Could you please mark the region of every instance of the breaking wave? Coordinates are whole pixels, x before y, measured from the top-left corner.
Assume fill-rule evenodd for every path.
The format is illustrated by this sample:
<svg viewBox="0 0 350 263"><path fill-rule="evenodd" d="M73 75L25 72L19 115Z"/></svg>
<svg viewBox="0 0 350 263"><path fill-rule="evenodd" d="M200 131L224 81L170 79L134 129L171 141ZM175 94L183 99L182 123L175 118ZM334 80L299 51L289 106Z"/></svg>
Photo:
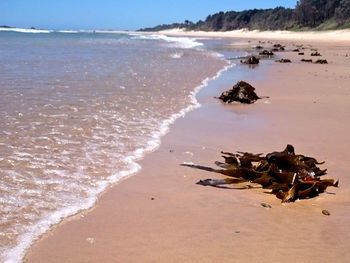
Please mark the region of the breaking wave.
<svg viewBox="0 0 350 263"><path fill-rule="evenodd" d="M33 29L17 28L0 28L0 31L8 31L24 33L51 33L54 31L50 30Z"/></svg>
<svg viewBox="0 0 350 263"><path fill-rule="evenodd" d="M94 206L100 194L112 184L139 171L142 167L136 162L148 153L159 147L162 138L169 130L170 125L190 111L200 106L196 98L197 91L208 85L210 80L217 78L233 64L221 63L208 72L212 77L204 79L208 74L202 71L195 75L188 73L187 78L199 77L195 84L186 86L186 96L174 97L168 93L178 95L177 85L168 87L166 83L176 80L174 72L178 74L195 58L203 69L207 69L207 63L200 62L211 60L210 56L220 57L217 53L176 49L196 47L203 45L192 38L183 38L149 35L132 35L138 39L153 39L159 41L151 42L136 41L135 45L116 46L107 39L97 37L96 42L75 41L74 37L67 35L63 37L72 45L78 45L73 49L85 50L82 62L74 62L71 66L75 69L82 65L91 67L83 67L84 72L92 74L97 67L105 75L89 86L73 76L80 76L80 71L72 72L68 66L55 68L54 77L62 70L73 78L74 89L63 89L63 85L68 85L69 79L62 80L57 78L47 91L40 98L46 101L51 95L75 94L81 99L74 103L70 103L70 95L63 102L52 99L38 108L38 115L35 109L30 110L26 113L19 112L13 116L9 113L8 118L22 127L28 124L31 128L24 137L17 138L16 127L6 126L0 146L10 145L12 154L0 159L0 163L11 167L11 163L28 165L28 170L14 170L9 168L1 172L7 176L1 179L18 188L9 190L19 192L15 199L12 193L0 195L0 203L5 205L0 210L8 214L8 209L14 209L14 215L24 220L11 229L12 239L16 242L0 248L0 261L8 263L21 262L26 252L37 238L63 219ZM157 88L155 100L160 102L156 105L152 100L138 109L135 99L143 99L139 95L149 96L148 87ZM91 58L91 65L84 61L90 61L91 48L95 48L98 42L102 47L114 48L107 54L102 53L100 58ZM85 98L85 94L95 92L95 85L104 80L102 94L108 94L97 99ZM158 56L158 50L164 46L159 40L168 42L175 50L166 45L163 51L168 56ZM142 66L145 59L153 63L152 72ZM142 53L145 44L150 44L150 53L153 47L155 51L148 55ZM115 62L119 57L112 51L121 49L123 56L130 55ZM131 92L135 92L128 105L125 100ZM13 219L2 217L4 223L13 223ZM120 94L124 95L109 99L109 94ZM55 47L63 57L61 45ZM163 79L156 79L152 74L158 73ZM168 66L170 70L168 74L161 75ZM166 109L167 113L158 112L154 109ZM38 79L42 81L46 75L38 75ZM120 116L122 105L127 109ZM13 145L11 138L16 138L17 145ZM21 205L26 210L16 212ZM11 57L7 63L16 64ZM12 98L13 91L11 88L8 99ZM41 37L46 41L53 41L45 36ZM170 100L164 107L162 100ZM51 67L42 67L44 73L51 73L44 70ZM17 50L15 45L7 48ZM115 72L119 72L121 77L115 76ZM118 65L124 63L121 71ZM25 175L32 176L28 181ZM42 153L53 152L47 156ZM75 120L74 128L70 123ZM178 61L169 60L169 56ZM128 128L135 133L130 134ZM43 64L48 59L43 58ZM27 100L30 106L32 100ZM33 206L29 209L27 203ZM106 75L113 73L110 78ZM41 198L45 194L47 199Z"/></svg>
<svg viewBox="0 0 350 263"><path fill-rule="evenodd" d="M130 34L132 35L134 39L156 40L162 40L171 43L171 47L183 48L187 49L196 47L203 46L203 43L196 41L197 40L196 38L182 37L171 37L164 35L159 35L151 34L153 35Z"/></svg>

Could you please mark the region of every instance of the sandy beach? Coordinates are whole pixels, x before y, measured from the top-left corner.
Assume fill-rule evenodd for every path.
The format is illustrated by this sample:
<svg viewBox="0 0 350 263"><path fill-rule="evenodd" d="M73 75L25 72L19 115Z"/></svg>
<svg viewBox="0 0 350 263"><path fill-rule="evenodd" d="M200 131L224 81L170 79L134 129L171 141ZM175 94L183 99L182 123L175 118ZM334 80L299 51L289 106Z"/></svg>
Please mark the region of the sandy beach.
<svg viewBox="0 0 350 263"><path fill-rule="evenodd" d="M286 46L286 52L278 52L275 58L263 60L256 68L249 68L234 60L235 65L198 93L197 99L202 106L175 122L170 128L170 132L163 137L160 147L140 161L141 171L111 187L100 198L94 208L67 219L39 239L26 254L25 262L176 262L348 262L350 257L350 179L348 175L350 168L350 139L347 133L350 127L350 60L349 31L327 35L316 36L293 33L271 35L255 33L231 35L223 33L186 33L175 31L164 33L171 35L188 35L202 37L242 37L250 41L242 45L258 46L260 40L271 39ZM179 165L185 162L215 167L214 161L222 161L220 151L243 151L265 153L284 149L287 144L294 145L296 152L315 157L326 162L322 167L329 169L326 178L340 179L340 188L328 188L326 193L314 198L281 205L281 200L259 188L245 190L221 189L196 185L197 180L209 178L220 178L220 175ZM245 80L255 87L259 96L270 96L251 105L225 104L214 98L230 88L239 80ZM316 48L329 63L324 65L300 62L300 58L310 58L311 48ZM301 56L291 51L299 44L303 44L305 56ZM290 58L292 63L275 63L276 58ZM272 208L263 208L260 203L269 203ZM330 212L330 216L322 215L323 208ZM264 42L265 47L270 47L271 43Z"/></svg>
<svg viewBox="0 0 350 263"><path fill-rule="evenodd" d="M310 41L329 42L350 41L350 29L339 30L319 31L304 31L300 32L288 31L267 31L251 30L243 29L231 31L219 32L192 31L187 31L180 29L173 29L161 31L162 34L177 36L184 36L207 37L232 38L266 39L282 40L301 41Z"/></svg>

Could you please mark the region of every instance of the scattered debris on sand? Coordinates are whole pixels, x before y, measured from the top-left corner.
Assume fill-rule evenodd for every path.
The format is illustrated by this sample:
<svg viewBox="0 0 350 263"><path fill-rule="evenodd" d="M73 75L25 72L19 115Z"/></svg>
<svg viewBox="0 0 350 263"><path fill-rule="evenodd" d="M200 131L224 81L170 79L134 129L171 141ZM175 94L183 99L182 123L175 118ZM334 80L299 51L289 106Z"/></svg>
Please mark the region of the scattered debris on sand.
<svg viewBox="0 0 350 263"><path fill-rule="evenodd" d="M281 58L283 59L275 60L275 62L282 63L291 63L291 60L289 59L285 59Z"/></svg>
<svg viewBox="0 0 350 263"><path fill-rule="evenodd" d="M318 52L316 51L310 54L312 56L323 56Z"/></svg>
<svg viewBox="0 0 350 263"><path fill-rule="evenodd" d="M285 51L285 47L280 44L274 44L273 47L272 51L274 52Z"/></svg>
<svg viewBox="0 0 350 263"><path fill-rule="evenodd" d="M325 163L323 162L318 162L315 158L306 156L299 154L295 154L293 145L288 145L282 152L272 152L265 155L245 152L230 153L228 152L221 152L225 161L215 163L222 169L215 169L203 166L191 164L182 164L185 166L222 174L226 177L223 179L208 179L199 181L197 184L229 189L244 189L257 188L251 185L247 185L233 188L228 185L248 182L256 184L260 184L263 189L268 189L270 193L275 195L284 202L293 202L299 199L313 198L326 191L328 186L338 187L339 182L332 179L321 179L321 176L326 175L327 169L322 170L317 166Z"/></svg>
<svg viewBox="0 0 350 263"><path fill-rule="evenodd" d="M233 88L227 91L222 93L219 98L221 100L226 103L231 103L235 101L241 103L250 104L261 98L255 93L255 88L248 83L244 81L240 81L238 82L233 87Z"/></svg>
<svg viewBox="0 0 350 263"><path fill-rule="evenodd" d="M250 65L259 64L259 58L258 58L254 56L249 56L247 59L239 61L243 64L247 64Z"/></svg>
<svg viewBox="0 0 350 263"><path fill-rule="evenodd" d="M319 59L314 62L316 64L328 64L328 61L325 59Z"/></svg>
<svg viewBox="0 0 350 263"><path fill-rule="evenodd" d="M272 51L264 50L263 51L259 53L259 55L264 56L273 56L274 54Z"/></svg>

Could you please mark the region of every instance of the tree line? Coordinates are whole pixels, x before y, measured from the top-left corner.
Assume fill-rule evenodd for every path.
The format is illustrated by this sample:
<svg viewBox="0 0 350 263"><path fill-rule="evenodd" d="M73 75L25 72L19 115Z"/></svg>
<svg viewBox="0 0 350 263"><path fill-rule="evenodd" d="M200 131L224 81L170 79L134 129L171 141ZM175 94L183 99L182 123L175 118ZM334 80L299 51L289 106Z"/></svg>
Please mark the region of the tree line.
<svg viewBox="0 0 350 263"><path fill-rule="evenodd" d="M187 20L182 23L164 24L149 28L140 29L140 31L157 31L178 28L183 28L187 30L216 31L227 31L245 28L252 30L304 30L313 29L320 30L333 29L350 28L350 0L299 0L294 9L281 7L277 7L272 9L253 9L236 12L236 11L221 12L210 15L203 21L201 20L195 23Z"/></svg>

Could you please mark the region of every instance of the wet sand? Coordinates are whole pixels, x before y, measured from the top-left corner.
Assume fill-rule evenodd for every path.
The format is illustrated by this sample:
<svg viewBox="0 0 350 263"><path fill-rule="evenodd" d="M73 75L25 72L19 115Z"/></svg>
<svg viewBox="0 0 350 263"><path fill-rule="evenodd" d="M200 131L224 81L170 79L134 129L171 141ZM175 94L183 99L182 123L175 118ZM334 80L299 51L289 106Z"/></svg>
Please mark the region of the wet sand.
<svg viewBox="0 0 350 263"><path fill-rule="evenodd" d="M350 257L350 180L348 174L350 167L350 138L348 134L350 114L350 48L347 43L337 42L308 43L295 41L296 44L311 44L324 56L318 58L327 59L330 64L320 65L299 62L301 58L309 58L309 55L299 56L294 52L280 52L276 58L290 58L293 63L287 64L276 63L272 60L263 60L258 67L251 69L238 64L201 91L197 97L202 106L176 122L162 141L160 148L139 161L143 168L140 172L110 188L99 200L96 206L91 210L67 219L41 238L28 253L25 262L234 262L347 262ZM327 162L320 167L329 169L325 178L340 179L340 188L328 188L327 192L315 198L284 204L272 194L264 193L264 189L235 190L206 187L195 184L199 179L220 178L220 175L180 166L184 161L214 167L214 161L221 160L220 151L244 151L265 153L283 149L289 143L295 146L296 152L315 157ZM263 99L252 105L226 105L213 98L242 79L255 86L258 95L269 95L270 99ZM332 214L327 217L320 212L325 208ZM278 43L286 43L292 48L292 41L283 40ZM262 201L273 207L268 209L261 206ZM305 54L310 54L310 49L306 49Z"/></svg>

